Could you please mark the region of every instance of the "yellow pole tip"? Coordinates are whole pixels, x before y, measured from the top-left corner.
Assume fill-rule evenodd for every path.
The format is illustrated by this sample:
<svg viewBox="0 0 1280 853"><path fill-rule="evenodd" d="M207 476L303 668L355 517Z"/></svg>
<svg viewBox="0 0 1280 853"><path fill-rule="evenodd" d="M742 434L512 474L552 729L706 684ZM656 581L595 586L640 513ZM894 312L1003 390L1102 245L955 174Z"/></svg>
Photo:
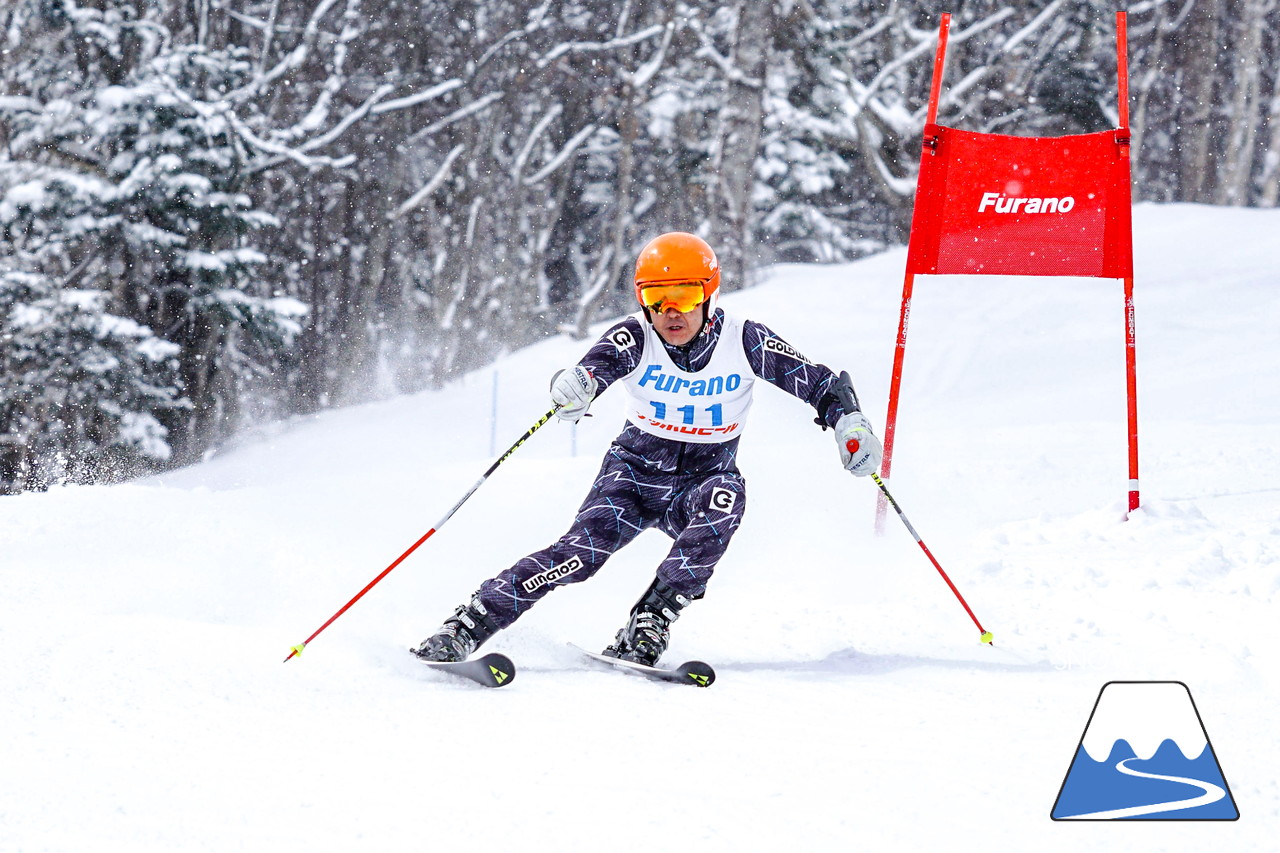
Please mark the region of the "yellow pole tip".
<svg viewBox="0 0 1280 853"><path fill-rule="evenodd" d="M988 631L981 634L980 641L985 644L991 644L993 641L993 634Z"/></svg>
<svg viewBox="0 0 1280 853"><path fill-rule="evenodd" d="M306 644L300 644L291 647L291 649L295 654L300 656L303 652Z"/></svg>

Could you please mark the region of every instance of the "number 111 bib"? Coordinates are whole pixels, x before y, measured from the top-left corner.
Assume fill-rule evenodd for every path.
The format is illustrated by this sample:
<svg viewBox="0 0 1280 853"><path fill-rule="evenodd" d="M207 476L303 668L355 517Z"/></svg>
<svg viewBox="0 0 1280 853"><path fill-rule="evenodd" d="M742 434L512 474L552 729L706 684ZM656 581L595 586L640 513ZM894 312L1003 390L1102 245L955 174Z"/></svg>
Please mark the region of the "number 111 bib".
<svg viewBox="0 0 1280 853"><path fill-rule="evenodd" d="M645 335L643 357L638 367L621 379L627 395L626 412L628 420L638 428L655 436L695 443L721 443L737 437L741 434L752 400L752 388L755 378L745 354L742 324L727 314L723 315L724 327L708 365L699 371L689 372L675 366L655 328L640 316Z"/></svg>

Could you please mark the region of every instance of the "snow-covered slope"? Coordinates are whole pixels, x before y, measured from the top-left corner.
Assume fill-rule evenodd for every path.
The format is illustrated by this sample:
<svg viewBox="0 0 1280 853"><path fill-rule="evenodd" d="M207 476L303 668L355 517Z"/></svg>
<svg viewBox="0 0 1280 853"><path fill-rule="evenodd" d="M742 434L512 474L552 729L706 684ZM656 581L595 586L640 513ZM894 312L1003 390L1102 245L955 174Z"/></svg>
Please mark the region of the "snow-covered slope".
<svg viewBox="0 0 1280 853"><path fill-rule="evenodd" d="M621 420L614 391L578 429L553 422L510 459L439 533L288 665L286 654L428 529L545 408L547 375L580 356L585 342L557 338L522 351L443 390L279 424L189 470L113 488L63 488L0 502L0 850L758 850L778 848L828 850L1271 850L1280 820L1275 712L1280 695L1280 485L1279 212L1147 205L1135 212L1143 508L1126 521L1122 298L1118 282L1051 279L918 279L891 489L997 643L989 649L919 549L892 515L884 537L873 535L875 487L841 472L832 441L793 398L761 386L741 455L751 508L707 595L676 624L670 657L712 660L720 678L710 691L666 687L588 667L565 644L603 645L614 633L668 545L649 531L590 582L559 591L490 644L521 664L512 686L491 692L429 672L405 653L482 580L563 531ZM1128 829L1051 822L1048 815L1101 685L1112 679L1180 680L1189 685L1242 816L1238 823L1150 823ZM865 410L882 427L905 254L900 250L841 267L774 267L760 287L725 297L725 308L766 322L809 357L853 373Z"/></svg>

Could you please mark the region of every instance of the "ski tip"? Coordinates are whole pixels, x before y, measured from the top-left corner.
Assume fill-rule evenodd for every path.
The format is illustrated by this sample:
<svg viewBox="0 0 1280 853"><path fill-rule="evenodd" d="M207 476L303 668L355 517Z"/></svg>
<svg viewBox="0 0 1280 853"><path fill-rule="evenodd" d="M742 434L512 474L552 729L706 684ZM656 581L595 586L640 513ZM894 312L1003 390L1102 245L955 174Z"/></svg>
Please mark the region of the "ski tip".
<svg viewBox="0 0 1280 853"><path fill-rule="evenodd" d="M461 677L485 687L494 688L508 685L515 679L516 669L513 663L506 655L492 653L460 661L434 661L417 658L424 665L432 669ZM409 652L417 657L414 648Z"/></svg>
<svg viewBox="0 0 1280 853"><path fill-rule="evenodd" d="M487 669L494 688L508 685L515 679L516 671L514 664L507 656L497 653L491 653L480 659Z"/></svg>
<svg viewBox="0 0 1280 853"><path fill-rule="evenodd" d="M709 687L715 682L715 670L709 665L701 661L688 661L680 666L678 670L681 674L689 678L693 684L699 687Z"/></svg>

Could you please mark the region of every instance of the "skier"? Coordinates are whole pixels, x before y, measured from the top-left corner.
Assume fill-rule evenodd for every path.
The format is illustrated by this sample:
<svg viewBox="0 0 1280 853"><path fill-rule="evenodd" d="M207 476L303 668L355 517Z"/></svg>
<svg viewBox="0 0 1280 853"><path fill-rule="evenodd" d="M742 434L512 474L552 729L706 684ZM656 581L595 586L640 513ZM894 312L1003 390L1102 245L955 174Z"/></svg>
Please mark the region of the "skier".
<svg viewBox="0 0 1280 853"><path fill-rule="evenodd" d="M825 366L811 362L762 324L735 318L717 307L721 271L711 246L693 234L672 231L647 243L636 261L634 284L641 311L612 326L578 363L553 375L550 392L558 418L577 423L600 392L619 381L626 396L627 424L606 453L602 467L568 532L549 547L529 555L488 581L413 652L426 661L463 661L497 631L506 628L555 587L587 580L616 551L649 527L657 527L675 541L650 584L605 655L653 666L668 646L670 625L690 602L701 598L745 511L745 482L734 461L757 377L813 405L819 426L833 428L844 468L861 477L877 470L882 447L861 411L845 411L836 394L840 378ZM856 438L855 452L846 448Z"/></svg>

